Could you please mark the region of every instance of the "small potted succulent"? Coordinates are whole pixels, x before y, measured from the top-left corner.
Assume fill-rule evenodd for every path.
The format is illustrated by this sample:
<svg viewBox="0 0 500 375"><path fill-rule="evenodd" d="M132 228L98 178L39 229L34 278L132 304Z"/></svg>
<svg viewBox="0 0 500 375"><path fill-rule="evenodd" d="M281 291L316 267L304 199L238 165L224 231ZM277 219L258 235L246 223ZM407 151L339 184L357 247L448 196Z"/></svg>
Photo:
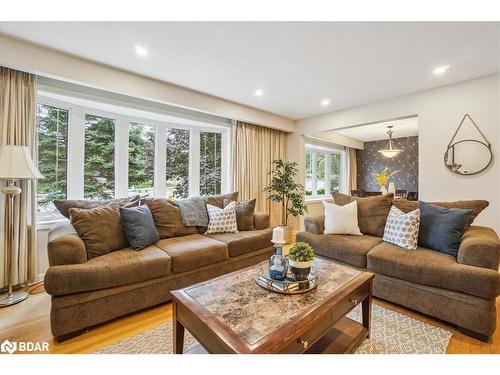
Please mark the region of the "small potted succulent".
<svg viewBox="0 0 500 375"><path fill-rule="evenodd" d="M288 256L290 269L291 272L297 280L302 281L307 279L310 272L312 263L314 258L314 251L312 247L308 244L304 242L298 242L290 248Z"/></svg>

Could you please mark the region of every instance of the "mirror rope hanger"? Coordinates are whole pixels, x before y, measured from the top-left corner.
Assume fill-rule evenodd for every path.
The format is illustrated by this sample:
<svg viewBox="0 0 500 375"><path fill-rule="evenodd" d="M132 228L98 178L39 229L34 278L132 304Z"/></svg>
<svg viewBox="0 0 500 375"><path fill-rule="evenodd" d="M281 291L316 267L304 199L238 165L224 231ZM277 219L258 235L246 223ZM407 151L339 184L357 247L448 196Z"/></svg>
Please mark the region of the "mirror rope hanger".
<svg viewBox="0 0 500 375"><path fill-rule="evenodd" d="M447 149L451 147L455 138L461 127L467 118L469 119L481 135L483 138L488 148L492 147L491 146L491 145L483 133L475 122L469 114L465 114L456 130L453 135L447 147Z"/></svg>

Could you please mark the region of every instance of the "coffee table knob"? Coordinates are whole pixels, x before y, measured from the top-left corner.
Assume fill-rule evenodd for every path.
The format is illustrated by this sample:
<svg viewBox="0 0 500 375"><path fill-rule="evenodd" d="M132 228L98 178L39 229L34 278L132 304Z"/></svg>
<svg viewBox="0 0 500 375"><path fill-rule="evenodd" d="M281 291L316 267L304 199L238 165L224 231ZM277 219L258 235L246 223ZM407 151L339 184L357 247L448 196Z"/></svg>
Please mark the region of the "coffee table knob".
<svg viewBox="0 0 500 375"><path fill-rule="evenodd" d="M302 344L304 349L307 349L309 345L309 342L307 341L301 340L301 344Z"/></svg>
<svg viewBox="0 0 500 375"><path fill-rule="evenodd" d="M352 299L351 297L350 301L354 304L352 305L356 305L360 302L356 299Z"/></svg>

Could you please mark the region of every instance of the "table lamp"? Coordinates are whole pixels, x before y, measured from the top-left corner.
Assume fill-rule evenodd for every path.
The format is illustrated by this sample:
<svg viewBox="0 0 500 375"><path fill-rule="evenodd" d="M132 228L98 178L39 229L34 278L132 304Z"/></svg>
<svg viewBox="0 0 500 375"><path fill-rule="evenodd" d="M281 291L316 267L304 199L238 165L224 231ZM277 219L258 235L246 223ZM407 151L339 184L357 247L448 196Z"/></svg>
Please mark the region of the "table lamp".
<svg viewBox="0 0 500 375"><path fill-rule="evenodd" d="M6 186L0 190L6 197L5 207L6 211L5 219L5 249L8 273L7 277L8 293L0 296L0 307L6 307L22 301L26 299L28 295L24 290L13 292L13 261L14 225L14 196L21 194L21 189L14 184L16 180L25 179L37 179L44 178L33 162L31 157L29 148L24 146L2 145L0 148L0 179L8 180Z"/></svg>

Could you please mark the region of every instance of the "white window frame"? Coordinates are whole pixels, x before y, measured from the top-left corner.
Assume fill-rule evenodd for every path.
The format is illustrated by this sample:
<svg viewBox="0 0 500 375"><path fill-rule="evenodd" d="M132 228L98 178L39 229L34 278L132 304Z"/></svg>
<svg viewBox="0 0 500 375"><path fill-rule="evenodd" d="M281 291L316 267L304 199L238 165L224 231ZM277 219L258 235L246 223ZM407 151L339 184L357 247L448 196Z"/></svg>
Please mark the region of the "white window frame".
<svg viewBox="0 0 500 375"><path fill-rule="evenodd" d="M331 188L330 170L331 164L331 154L339 154L341 158L341 166L339 182L339 191L346 194L347 188L347 162L345 149L336 148L332 147L333 148L311 144L305 144L306 153L311 151L312 173L312 195L305 195L305 200L310 201L321 200L331 198L330 190ZM324 175L325 177L325 194L317 194L317 154L322 153L326 154ZM305 171L306 176L305 177L307 182L307 171Z"/></svg>
<svg viewBox="0 0 500 375"><path fill-rule="evenodd" d="M229 191L230 148L231 132L230 126L192 125L179 124L169 121L160 121L136 117L124 114L108 112L86 106L76 105L41 95L37 95L36 103L56 107L68 111L67 189L67 199L84 199L84 169L85 147L85 115L89 114L115 120L115 198L123 198L128 196L128 148L130 123L152 126L155 132L155 151L153 187L153 196L162 198L166 197L166 128L172 128L189 130L190 134L189 169L189 196L198 195L200 190L200 132L220 133L222 145L221 150L221 194ZM38 213L38 228L45 228L57 222L66 220L55 211Z"/></svg>

